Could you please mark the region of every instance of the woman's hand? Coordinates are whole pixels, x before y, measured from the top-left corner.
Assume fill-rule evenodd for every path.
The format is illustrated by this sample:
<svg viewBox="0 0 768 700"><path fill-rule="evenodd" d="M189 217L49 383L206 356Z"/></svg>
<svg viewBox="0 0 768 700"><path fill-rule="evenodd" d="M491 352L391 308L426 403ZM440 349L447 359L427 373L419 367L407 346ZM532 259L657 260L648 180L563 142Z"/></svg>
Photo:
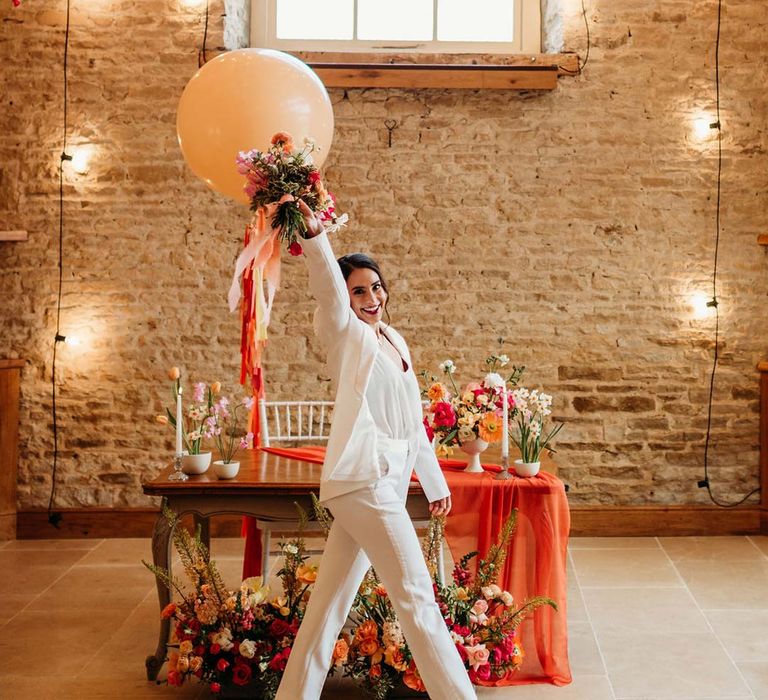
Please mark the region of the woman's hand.
<svg viewBox="0 0 768 700"><path fill-rule="evenodd" d="M429 511L431 516L447 516L452 507L452 503L450 495L445 498L429 503Z"/></svg>
<svg viewBox="0 0 768 700"><path fill-rule="evenodd" d="M319 219L303 200L298 199L298 207L304 218L307 231L306 238L312 238L318 235L324 231L324 227L322 223Z"/></svg>

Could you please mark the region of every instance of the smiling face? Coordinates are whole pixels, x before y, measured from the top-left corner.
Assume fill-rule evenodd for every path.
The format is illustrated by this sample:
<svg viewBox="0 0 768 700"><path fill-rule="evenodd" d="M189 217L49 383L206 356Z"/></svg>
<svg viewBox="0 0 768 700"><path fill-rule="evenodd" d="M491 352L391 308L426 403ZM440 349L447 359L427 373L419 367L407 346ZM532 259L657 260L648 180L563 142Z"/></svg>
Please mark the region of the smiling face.
<svg viewBox="0 0 768 700"><path fill-rule="evenodd" d="M382 319L388 296L377 273L369 268L356 268L351 271L346 281L350 299L350 305L357 317L369 324L375 325Z"/></svg>

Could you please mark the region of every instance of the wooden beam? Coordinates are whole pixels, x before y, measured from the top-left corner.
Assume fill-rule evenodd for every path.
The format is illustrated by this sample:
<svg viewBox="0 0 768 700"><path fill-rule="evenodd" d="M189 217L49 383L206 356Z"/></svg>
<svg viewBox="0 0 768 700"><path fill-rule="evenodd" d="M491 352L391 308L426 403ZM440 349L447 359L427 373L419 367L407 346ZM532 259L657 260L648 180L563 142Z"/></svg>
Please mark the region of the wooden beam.
<svg viewBox="0 0 768 700"><path fill-rule="evenodd" d="M327 87L358 88L372 87L383 88L411 88L521 90L551 90L557 87L557 67L533 66L459 66L432 64L380 64L312 63L312 67Z"/></svg>
<svg viewBox="0 0 768 700"><path fill-rule="evenodd" d="M762 234L758 235L757 241L759 245L768 246L768 234Z"/></svg>
<svg viewBox="0 0 768 700"><path fill-rule="evenodd" d="M28 232L25 230L9 230L7 231L0 231L0 241L24 241L28 240Z"/></svg>

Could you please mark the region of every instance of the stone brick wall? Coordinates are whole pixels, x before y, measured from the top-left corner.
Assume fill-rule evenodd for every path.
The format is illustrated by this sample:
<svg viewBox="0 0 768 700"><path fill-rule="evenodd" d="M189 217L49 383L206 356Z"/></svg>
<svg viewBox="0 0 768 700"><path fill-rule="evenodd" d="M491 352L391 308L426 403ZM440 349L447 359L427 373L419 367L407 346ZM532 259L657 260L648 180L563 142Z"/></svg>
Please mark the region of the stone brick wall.
<svg viewBox="0 0 768 700"><path fill-rule="evenodd" d="M574 503L705 503L696 481L701 475L714 321L694 318L689 295L709 292L714 238L716 141L693 136L691 119L714 108L715 3L690 0L591 0L588 13L594 47L584 76L561 79L557 90L546 94L440 90L332 90L337 129L325 176L353 223L334 241L338 254L361 248L377 257L391 277L393 322L409 340L417 368L431 368L450 355L464 380L474 379L500 334L513 361L528 366L525 382L555 394L556 416L567 423L558 442L558 462ZM70 144L90 143L95 148L88 174L67 173L62 331L82 336L82 346L61 348L58 379L61 440L57 506L146 505L139 481L154 474L172 448L172 436L151 422L167 397L166 368L175 363L197 378L221 380L232 393L238 380L238 323L226 310L225 294L248 212L208 191L184 165L175 140L175 109L183 87L196 68L203 27L200 13L176 2L73 2L70 56ZM47 506L51 474L50 377L57 279L58 157L61 150L63 0L26 0L17 11L7 1L0 11L0 219L3 229L28 229L28 242L0 244L0 356L28 358L22 386L19 506ZM766 256L754 237L766 229L766 19L762 0L725 1L721 52L724 167L720 260L721 354L714 405L711 479L720 497L736 497L757 486L757 361L766 355ZM310 326L313 307L302 262L285 257L284 288L277 299L266 367L269 392L273 397L329 397L328 383ZM565 50L585 51L584 29L576 0L563 1ZM222 2L213 2L208 46L222 45ZM389 149L386 119L398 120Z"/></svg>

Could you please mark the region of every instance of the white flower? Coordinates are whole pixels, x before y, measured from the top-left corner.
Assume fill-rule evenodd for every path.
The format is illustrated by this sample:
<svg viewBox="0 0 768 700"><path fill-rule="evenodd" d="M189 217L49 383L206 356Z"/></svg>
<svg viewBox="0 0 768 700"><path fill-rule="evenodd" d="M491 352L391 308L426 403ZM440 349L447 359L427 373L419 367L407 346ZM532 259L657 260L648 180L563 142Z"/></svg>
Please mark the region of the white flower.
<svg viewBox="0 0 768 700"><path fill-rule="evenodd" d="M504 381L502 377L497 373L490 373L485 376L484 383L486 387L490 388L501 387L504 385Z"/></svg>
<svg viewBox="0 0 768 700"><path fill-rule="evenodd" d="M247 639L241 642L239 646L239 652L241 656L251 659L255 656L256 649L256 645L254 641Z"/></svg>
<svg viewBox="0 0 768 700"><path fill-rule="evenodd" d="M193 441L194 441L198 440L202 438L202 433L198 430L197 430L190 432L187 436L188 440Z"/></svg>
<svg viewBox="0 0 768 700"><path fill-rule="evenodd" d="M212 635L211 641L220 646L222 650L227 651L231 650L233 646L232 639L232 632L226 627L222 627L219 632Z"/></svg>
<svg viewBox="0 0 768 700"><path fill-rule="evenodd" d="M382 640L385 647L392 646L401 647L405 640L399 622L395 621L388 621L383 623L383 629Z"/></svg>
<svg viewBox="0 0 768 700"><path fill-rule="evenodd" d="M505 355L501 355L497 357L499 364L502 367L506 366L509 362L509 357Z"/></svg>
<svg viewBox="0 0 768 700"><path fill-rule="evenodd" d="M453 641L458 644L463 644L464 642L464 638L460 635L453 631L450 631L450 636Z"/></svg>
<svg viewBox="0 0 768 700"><path fill-rule="evenodd" d="M537 421L532 421L529 428L530 432L530 436L535 439L539 437L541 433L541 423Z"/></svg>
<svg viewBox="0 0 768 700"><path fill-rule="evenodd" d="M502 591L500 597L502 601L506 607L510 607L514 604L513 596L507 591Z"/></svg>
<svg viewBox="0 0 768 700"><path fill-rule="evenodd" d="M443 362L439 365L441 371L451 374L455 373L455 365L452 360L448 359Z"/></svg>
<svg viewBox="0 0 768 700"><path fill-rule="evenodd" d="M339 216L334 218L332 223L324 225L324 231L330 234L337 232L348 223L349 218L348 214L344 213Z"/></svg>
<svg viewBox="0 0 768 700"><path fill-rule="evenodd" d="M502 592L499 586L495 584L491 584L488 586L480 588L482 593L486 599L491 600L501 595Z"/></svg>
<svg viewBox="0 0 768 700"><path fill-rule="evenodd" d="M283 548L284 553L294 554L298 553L298 549L295 545L291 544L286 544Z"/></svg>

